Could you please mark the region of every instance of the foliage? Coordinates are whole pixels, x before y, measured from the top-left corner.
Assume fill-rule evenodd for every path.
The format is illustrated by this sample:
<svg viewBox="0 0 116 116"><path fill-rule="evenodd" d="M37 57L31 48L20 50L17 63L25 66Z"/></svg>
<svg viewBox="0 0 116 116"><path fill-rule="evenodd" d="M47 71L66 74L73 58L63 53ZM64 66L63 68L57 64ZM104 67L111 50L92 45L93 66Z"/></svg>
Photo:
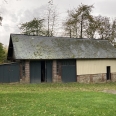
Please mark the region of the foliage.
<svg viewBox="0 0 116 116"><path fill-rule="evenodd" d="M116 46L116 19L114 19L111 26L111 31L108 39L109 39L114 46Z"/></svg>
<svg viewBox="0 0 116 116"><path fill-rule="evenodd" d="M56 8L53 4L53 1L51 0L48 2L47 14L45 15L44 13L44 19L39 19L35 18L31 21L24 23L22 23L20 27L21 33L29 35L38 35L53 36L55 31L54 29L57 17L57 13ZM46 23L44 22L47 21L47 26L45 26Z"/></svg>
<svg viewBox="0 0 116 116"><path fill-rule="evenodd" d="M116 41L116 39L115 41L116 35L116 19L115 19L111 21L109 17L101 16L102 15L96 16L91 15L92 9L93 7L94 9L93 5L86 5L82 4L78 6L77 9L72 10L68 11L68 17L64 23L63 25L64 27L65 32L65 36L69 36L75 38L93 38L108 39L114 46Z"/></svg>
<svg viewBox="0 0 116 116"><path fill-rule="evenodd" d="M8 62L7 57L8 50L8 46L4 46L3 48L5 53L4 58L4 63Z"/></svg>
<svg viewBox="0 0 116 116"><path fill-rule="evenodd" d="M90 22L87 29L86 28L87 37L90 38L95 38L95 34L97 33L99 37L99 38L104 39L108 39L109 36L111 31L111 26L110 21L108 17L104 17L100 15L98 16L93 16L93 21Z"/></svg>
<svg viewBox="0 0 116 116"><path fill-rule="evenodd" d="M21 30L23 34L32 35L46 35L46 30L45 32L43 21L44 23L44 19L40 19L34 18L33 20L28 22L24 23L21 24L20 29Z"/></svg>
<svg viewBox="0 0 116 116"><path fill-rule="evenodd" d="M86 37L89 38L95 38L95 35L98 28L98 24L96 23L99 23L95 20L95 16L91 22L90 21L86 30L85 29L86 35Z"/></svg>
<svg viewBox="0 0 116 116"><path fill-rule="evenodd" d="M3 116L16 116L14 115L21 116L39 116L67 116L95 116L103 115L106 116L115 116L116 114L116 95L101 92L105 89L116 90L116 83L111 83L93 84L89 84L69 83L64 83L66 84L61 83L55 84L46 83L44 84L1 84L0 87L0 115Z"/></svg>
<svg viewBox="0 0 116 116"><path fill-rule="evenodd" d="M97 30L99 35L101 39L107 39L110 34L111 28L110 21L108 17L98 16L96 18L96 24L98 25Z"/></svg>
<svg viewBox="0 0 116 116"><path fill-rule="evenodd" d="M68 12L68 16L69 16L65 23L64 22L65 30L68 31L69 29L70 33L69 31L70 35L71 38L71 36L75 37L78 37L83 38L84 36L85 31L83 30L86 30L87 27L87 23L88 25L90 21L93 21L93 18L91 14L90 14L92 10L93 6L94 5L86 5L82 4L77 7L79 8L69 11Z"/></svg>
<svg viewBox="0 0 116 116"><path fill-rule="evenodd" d="M3 63L5 61L6 55L4 48L1 42L0 44L0 63Z"/></svg>
<svg viewBox="0 0 116 116"><path fill-rule="evenodd" d="M2 25L3 16L2 18L0 15L0 25Z"/></svg>

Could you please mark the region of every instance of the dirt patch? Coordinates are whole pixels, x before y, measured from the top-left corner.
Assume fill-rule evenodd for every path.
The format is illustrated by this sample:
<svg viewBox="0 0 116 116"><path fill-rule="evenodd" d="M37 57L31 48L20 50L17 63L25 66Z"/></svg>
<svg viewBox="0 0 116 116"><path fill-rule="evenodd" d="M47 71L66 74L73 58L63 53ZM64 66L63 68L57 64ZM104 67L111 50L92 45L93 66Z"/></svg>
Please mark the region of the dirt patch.
<svg viewBox="0 0 116 116"><path fill-rule="evenodd" d="M103 90L102 92L114 94L116 94L116 90Z"/></svg>

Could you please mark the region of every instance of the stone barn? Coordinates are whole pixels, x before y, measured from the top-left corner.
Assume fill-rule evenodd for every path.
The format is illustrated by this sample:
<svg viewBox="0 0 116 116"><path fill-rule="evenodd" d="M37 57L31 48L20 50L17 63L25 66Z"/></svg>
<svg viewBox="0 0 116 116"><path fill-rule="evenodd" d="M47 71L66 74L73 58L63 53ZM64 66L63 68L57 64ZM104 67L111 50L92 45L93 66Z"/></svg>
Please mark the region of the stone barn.
<svg viewBox="0 0 116 116"><path fill-rule="evenodd" d="M51 37L35 36L19 34L11 34L9 43L7 59L13 62L18 62L20 66L20 81L22 81L26 83L31 83L52 82L70 82L89 83L95 83L111 81L116 81L116 48L114 48L108 40L90 39L73 38L63 37Z"/></svg>

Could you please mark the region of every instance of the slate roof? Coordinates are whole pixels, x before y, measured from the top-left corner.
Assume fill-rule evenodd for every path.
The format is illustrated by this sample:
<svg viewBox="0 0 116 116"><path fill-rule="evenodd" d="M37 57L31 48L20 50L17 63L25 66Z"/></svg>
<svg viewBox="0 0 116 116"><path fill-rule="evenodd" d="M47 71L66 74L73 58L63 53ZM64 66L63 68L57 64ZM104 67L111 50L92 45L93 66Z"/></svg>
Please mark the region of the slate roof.
<svg viewBox="0 0 116 116"><path fill-rule="evenodd" d="M17 34L11 34L10 38L11 38L13 45L14 51L14 55L15 59L72 59L89 58L116 58L116 48L113 47L108 41L108 40L87 39L85 39L70 38L64 37L51 37L33 36Z"/></svg>

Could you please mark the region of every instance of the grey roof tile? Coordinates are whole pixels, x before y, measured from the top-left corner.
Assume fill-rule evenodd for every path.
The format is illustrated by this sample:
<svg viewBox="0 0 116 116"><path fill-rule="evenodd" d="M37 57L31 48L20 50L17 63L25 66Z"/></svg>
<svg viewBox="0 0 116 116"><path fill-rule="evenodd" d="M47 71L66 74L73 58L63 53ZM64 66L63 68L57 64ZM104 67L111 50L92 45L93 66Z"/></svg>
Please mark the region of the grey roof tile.
<svg viewBox="0 0 116 116"><path fill-rule="evenodd" d="M116 48L115 48L110 44L108 40L83 39L60 37L48 37L36 36L32 36L17 34L11 34L11 38L13 43L14 50L14 54L16 59L69 59L86 58L116 58Z"/></svg>

